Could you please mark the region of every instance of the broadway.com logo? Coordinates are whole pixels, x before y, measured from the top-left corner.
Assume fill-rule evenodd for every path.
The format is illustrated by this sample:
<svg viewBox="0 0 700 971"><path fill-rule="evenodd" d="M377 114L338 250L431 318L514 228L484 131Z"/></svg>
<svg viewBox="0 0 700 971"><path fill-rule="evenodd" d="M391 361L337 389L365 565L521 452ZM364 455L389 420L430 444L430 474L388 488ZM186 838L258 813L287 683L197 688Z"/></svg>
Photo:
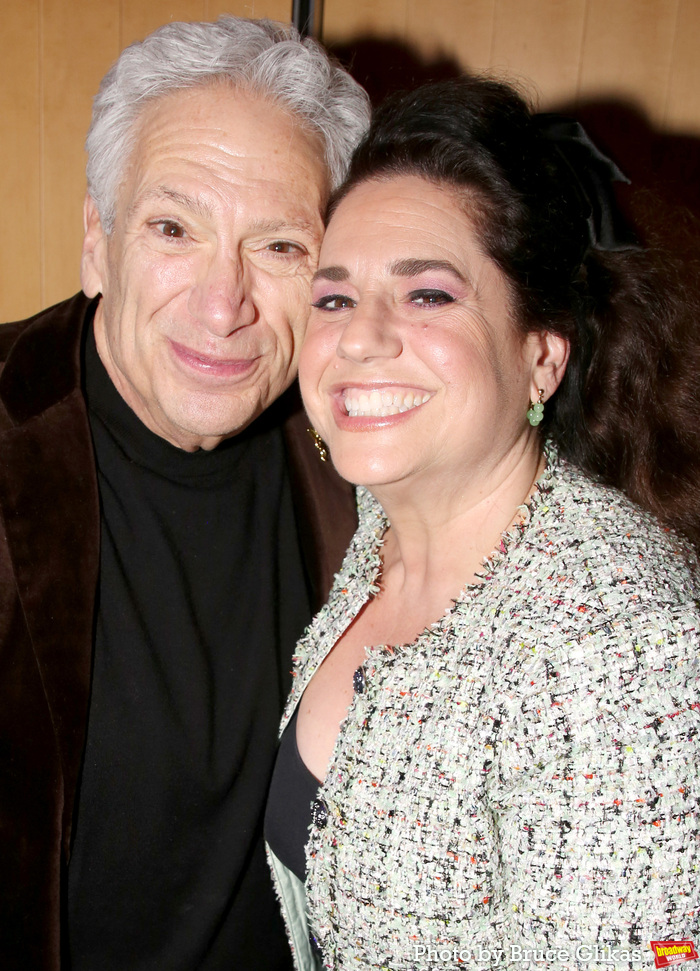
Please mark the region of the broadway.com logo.
<svg viewBox="0 0 700 971"><path fill-rule="evenodd" d="M693 942L689 940L683 941L652 941L650 945L655 957L655 968L664 968L678 964L687 961L697 959L698 955L694 947Z"/></svg>

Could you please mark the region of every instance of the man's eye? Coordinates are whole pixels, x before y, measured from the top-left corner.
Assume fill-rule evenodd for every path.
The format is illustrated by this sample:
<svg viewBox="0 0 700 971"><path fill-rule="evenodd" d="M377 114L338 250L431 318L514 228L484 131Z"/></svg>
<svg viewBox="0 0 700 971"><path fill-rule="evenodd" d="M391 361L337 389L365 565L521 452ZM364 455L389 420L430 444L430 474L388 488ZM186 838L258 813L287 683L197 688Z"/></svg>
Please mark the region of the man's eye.
<svg viewBox="0 0 700 971"><path fill-rule="evenodd" d="M267 246L267 249L273 252L285 255L292 254L297 254L302 252L302 248L299 244L285 240L277 240Z"/></svg>
<svg viewBox="0 0 700 971"><path fill-rule="evenodd" d="M185 236L185 232L182 226L175 222L168 220L163 220L155 224L162 235L172 238L182 238Z"/></svg>
<svg viewBox="0 0 700 971"><path fill-rule="evenodd" d="M420 306L436 306L449 303L454 302L454 297L443 291L432 289L423 289L414 291L409 294L409 299L411 303Z"/></svg>
<svg viewBox="0 0 700 971"><path fill-rule="evenodd" d="M315 309L331 311L343 309L354 308L356 304L352 299L347 296L336 294L331 294L320 298L311 304Z"/></svg>

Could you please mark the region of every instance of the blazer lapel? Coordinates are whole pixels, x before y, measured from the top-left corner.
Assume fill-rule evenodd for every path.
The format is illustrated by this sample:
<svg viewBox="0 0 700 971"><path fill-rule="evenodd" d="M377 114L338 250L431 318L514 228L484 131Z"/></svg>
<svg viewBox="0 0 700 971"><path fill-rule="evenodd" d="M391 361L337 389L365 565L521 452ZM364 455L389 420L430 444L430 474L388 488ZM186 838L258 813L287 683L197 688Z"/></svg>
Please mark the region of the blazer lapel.
<svg viewBox="0 0 700 971"><path fill-rule="evenodd" d="M72 360L64 354L57 364L61 369L61 397L49 405L50 381L39 367L33 381L39 384L42 410L32 412L24 397L22 419L0 433L0 503L18 591L52 719L63 772L64 805L63 818L64 848L69 848L72 813L83 750L89 697L95 595L99 563L99 502L90 431L79 382L79 345L84 313L73 322ZM13 363L10 358L2 375L4 390L17 390L12 379ZM73 374L72 390L65 395L67 376ZM4 402L13 401L9 391ZM17 373L26 374L19 365Z"/></svg>
<svg viewBox="0 0 700 971"><path fill-rule="evenodd" d="M302 408L297 391L294 386L287 394L288 398L295 397L290 403L290 414L285 423L285 438L302 552L314 595L312 606L315 612L325 603L335 574L338 570L357 525L357 519L354 488L338 476L329 459L323 463L308 433L309 421Z"/></svg>

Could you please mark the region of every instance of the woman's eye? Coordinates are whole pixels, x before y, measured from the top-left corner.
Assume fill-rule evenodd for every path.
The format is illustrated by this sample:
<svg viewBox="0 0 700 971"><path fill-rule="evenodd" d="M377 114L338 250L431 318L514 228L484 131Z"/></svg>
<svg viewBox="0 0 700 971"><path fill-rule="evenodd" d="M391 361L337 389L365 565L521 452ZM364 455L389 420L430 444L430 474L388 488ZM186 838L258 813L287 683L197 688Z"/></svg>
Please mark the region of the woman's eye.
<svg viewBox="0 0 700 971"><path fill-rule="evenodd" d="M179 224L169 220L163 220L154 224L162 235L171 238L183 238L185 235L185 229Z"/></svg>
<svg viewBox="0 0 700 971"><path fill-rule="evenodd" d="M336 294L331 294L320 298L311 305L318 310L326 310L330 311L351 308L355 307L355 302L348 296Z"/></svg>
<svg viewBox="0 0 700 971"><path fill-rule="evenodd" d="M414 291L409 294L409 299L411 303L420 306L435 306L454 302L454 297L443 291L432 289L423 289Z"/></svg>

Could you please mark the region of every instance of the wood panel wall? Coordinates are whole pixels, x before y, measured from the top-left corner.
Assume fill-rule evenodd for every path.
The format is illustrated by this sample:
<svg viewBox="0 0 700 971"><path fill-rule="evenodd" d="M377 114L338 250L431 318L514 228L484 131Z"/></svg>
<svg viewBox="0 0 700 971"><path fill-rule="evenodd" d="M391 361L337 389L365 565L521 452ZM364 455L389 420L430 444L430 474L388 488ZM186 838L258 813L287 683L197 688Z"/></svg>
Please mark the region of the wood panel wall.
<svg viewBox="0 0 700 971"><path fill-rule="evenodd" d="M292 0L7 0L3 0L3 29L0 41L0 189L5 219L0 241L0 321L22 317L73 293L79 286L78 268L81 238L81 208L85 185L83 142L89 119L91 99L104 72L125 45L170 20L214 19L222 12L289 20ZM597 98L615 99L636 109L660 132L700 136L700 0L351 0L325 0L324 41L351 50L360 38L377 42L374 71L392 70L383 60L381 43L391 42L426 65L447 61L462 69L485 70L532 79L531 90L545 108L560 103L581 104Z"/></svg>
<svg viewBox="0 0 700 971"><path fill-rule="evenodd" d="M464 70L494 72L507 76L528 78L533 82L532 91L544 105L613 96L634 105L647 114L652 122L665 128L700 131L700 0L379 0L355 0L351 3L326 0L323 32L326 43L343 45L362 37L389 38L410 47L427 62L452 60Z"/></svg>

